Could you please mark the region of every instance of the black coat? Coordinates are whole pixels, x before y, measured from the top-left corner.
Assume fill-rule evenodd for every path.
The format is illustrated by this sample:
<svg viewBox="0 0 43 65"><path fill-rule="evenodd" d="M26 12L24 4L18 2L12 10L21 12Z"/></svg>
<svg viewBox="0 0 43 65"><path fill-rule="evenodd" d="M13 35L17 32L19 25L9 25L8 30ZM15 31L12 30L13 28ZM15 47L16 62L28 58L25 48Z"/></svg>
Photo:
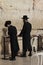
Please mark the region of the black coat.
<svg viewBox="0 0 43 65"><path fill-rule="evenodd" d="M10 35L10 39L11 47L11 52L15 52L13 53L18 52L19 48L17 37L17 30L15 26L10 25L8 28L8 34Z"/></svg>
<svg viewBox="0 0 43 65"><path fill-rule="evenodd" d="M24 24L20 34L18 35L21 36L22 36L23 40L23 50L26 51L27 51L27 48L30 52L32 50L31 43L30 42L31 38L30 34L32 27L30 23L26 22L24 22Z"/></svg>

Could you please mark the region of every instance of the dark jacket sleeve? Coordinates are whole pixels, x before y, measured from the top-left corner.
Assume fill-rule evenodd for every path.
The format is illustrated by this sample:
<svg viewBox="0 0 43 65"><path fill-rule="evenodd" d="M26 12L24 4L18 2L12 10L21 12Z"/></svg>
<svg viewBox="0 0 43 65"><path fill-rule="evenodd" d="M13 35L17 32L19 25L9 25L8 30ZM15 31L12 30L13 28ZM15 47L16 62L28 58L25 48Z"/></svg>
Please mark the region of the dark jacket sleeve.
<svg viewBox="0 0 43 65"><path fill-rule="evenodd" d="M25 28L23 24L23 27L19 35L17 36L23 36L24 30Z"/></svg>

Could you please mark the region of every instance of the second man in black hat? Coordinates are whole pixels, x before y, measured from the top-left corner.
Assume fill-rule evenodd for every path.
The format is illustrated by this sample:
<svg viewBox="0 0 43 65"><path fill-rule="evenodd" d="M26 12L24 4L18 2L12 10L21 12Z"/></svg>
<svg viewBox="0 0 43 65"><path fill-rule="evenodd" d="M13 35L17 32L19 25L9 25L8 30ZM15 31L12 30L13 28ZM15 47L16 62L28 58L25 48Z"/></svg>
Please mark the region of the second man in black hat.
<svg viewBox="0 0 43 65"><path fill-rule="evenodd" d="M28 49L29 53L29 57L30 56L32 55L31 51L32 51L31 43L30 42L31 38L30 34L32 27L30 23L29 24L27 15L24 15L22 19L23 19L23 23L24 23L22 31L21 29L21 34L20 32L19 36L22 36L23 42L23 53L19 56L24 57L26 57L26 52Z"/></svg>

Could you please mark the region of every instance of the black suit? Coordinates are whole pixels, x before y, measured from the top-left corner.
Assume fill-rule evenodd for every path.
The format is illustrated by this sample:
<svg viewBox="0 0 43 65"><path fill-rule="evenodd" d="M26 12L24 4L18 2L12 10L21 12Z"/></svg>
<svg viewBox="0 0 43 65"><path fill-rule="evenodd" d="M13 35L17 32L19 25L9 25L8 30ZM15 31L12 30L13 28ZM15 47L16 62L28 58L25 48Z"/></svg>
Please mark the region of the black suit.
<svg viewBox="0 0 43 65"><path fill-rule="evenodd" d="M11 47L11 56L14 57L15 57L19 49L17 38L17 30L15 26L10 25L8 28L8 34L10 35L10 39Z"/></svg>
<svg viewBox="0 0 43 65"><path fill-rule="evenodd" d="M23 53L26 53L27 49L29 49L27 50L31 52L32 50L31 43L30 42L31 38L30 34L32 27L30 23L26 22L24 22L23 29L22 29L20 34L18 35L21 36L22 36L23 40Z"/></svg>

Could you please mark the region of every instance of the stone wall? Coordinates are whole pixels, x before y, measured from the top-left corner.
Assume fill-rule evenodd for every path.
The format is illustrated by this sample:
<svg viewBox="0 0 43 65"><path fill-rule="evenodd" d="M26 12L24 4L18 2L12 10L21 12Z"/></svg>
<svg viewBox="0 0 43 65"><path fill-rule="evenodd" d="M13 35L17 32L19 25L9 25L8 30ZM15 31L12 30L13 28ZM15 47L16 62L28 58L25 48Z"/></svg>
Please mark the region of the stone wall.
<svg viewBox="0 0 43 65"><path fill-rule="evenodd" d="M23 25L22 19L21 19L24 14L25 14L29 17L29 21L32 25L32 28L36 29L41 28L43 28L43 0L0 0L0 38L2 34L2 29L4 26L5 21L7 20L11 20L13 25L15 25L17 28L17 30L21 30Z"/></svg>

